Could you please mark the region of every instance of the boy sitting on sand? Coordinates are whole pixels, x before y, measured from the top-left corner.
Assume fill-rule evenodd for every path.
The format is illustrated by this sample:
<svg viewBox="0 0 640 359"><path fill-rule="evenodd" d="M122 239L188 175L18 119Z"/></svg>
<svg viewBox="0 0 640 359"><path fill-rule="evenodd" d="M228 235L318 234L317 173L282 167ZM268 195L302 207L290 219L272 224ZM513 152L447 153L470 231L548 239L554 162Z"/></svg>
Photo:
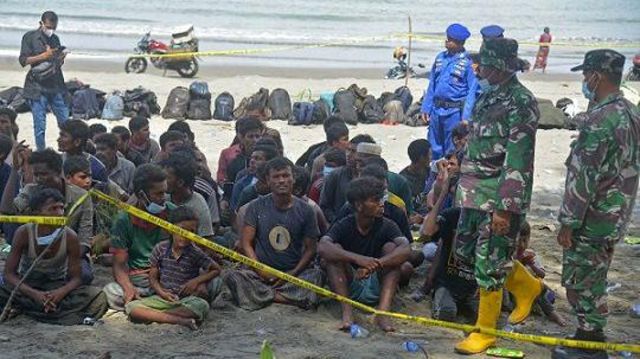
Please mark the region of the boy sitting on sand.
<svg viewBox="0 0 640 359"><path fill-rule="evenodd" d="M125 311L133 321L165 323L182 325L192 329L197 329L197 324L205 318L209 311L208 292L207 285L219 275L221 270L218 264L190 241L177 234L173 234L171 240L161 242L154 247L150 260L151 266L149 276L150 285L156 295L129 302L125 307ZM189 208L182 206L169 212L169 221L179 227L195 233L198 226L198 220L194 212Z"/></svg>

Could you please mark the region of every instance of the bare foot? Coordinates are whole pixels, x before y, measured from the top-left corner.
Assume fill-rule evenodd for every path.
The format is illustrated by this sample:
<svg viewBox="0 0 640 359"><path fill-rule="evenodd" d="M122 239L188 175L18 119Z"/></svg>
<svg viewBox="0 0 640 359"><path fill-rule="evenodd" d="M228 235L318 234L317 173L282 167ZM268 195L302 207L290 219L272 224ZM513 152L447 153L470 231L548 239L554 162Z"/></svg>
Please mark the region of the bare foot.
<svg viewBox="0 0 640 359"><path fill-rule="evenodd" d="M566 320L556 312L554 310L549 316L551 320L557 324L562 327L565 327L567 324Z"/></svg>
<svg viewBox="0 0 640 359"><path fill-rule="evenodd" d="M351 321L342 321L340 327L339 325L338 330L346 332L350 331L351 325L354 323Z"/></svg>
<svg viewBox="0 0 640 359"><path fill-rule="evenodd" d="M381 329L385 332L395 332L395 329L392 324L390 318L383 316L376 316L374 320L379 327Z"/></svg>

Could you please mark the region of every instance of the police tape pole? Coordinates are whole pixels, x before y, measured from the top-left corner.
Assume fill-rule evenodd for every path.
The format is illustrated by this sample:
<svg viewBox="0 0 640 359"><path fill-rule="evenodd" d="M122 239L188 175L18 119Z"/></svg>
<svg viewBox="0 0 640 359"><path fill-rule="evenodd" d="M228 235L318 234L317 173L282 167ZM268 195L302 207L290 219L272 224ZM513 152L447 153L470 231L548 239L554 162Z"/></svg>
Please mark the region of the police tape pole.
<svg viewBox="0 0 640 359"><path fill-rule="evenodd" d="M408 37L408 54L407 65L407 69L405 72L405 87L408 87L408 83L411 72L411 66L412 44L412 39L413 35L412 26L412 19L410 15L408 17L409 30Z"/></svg>
<svg viewBox="0 0 640 359"><path fill-rule="evenodd" d="M192 241L215 251L227 257L243 264L324 296L350 305L365 312L413 322L420 324L470 332L475 332L521 341L546 345L561 345L578 348L597 350L626 351L640 353L640 344L626 344L580 341L535 335L531 334L511 333L494 329L442 321L429 318L379 310L335 293L323 288L258 262L227 248L205 239L195 234L152 215L134 206L124 203L97 190L91 190L91 194L107 202L120 208L134 216L151 223L172 233L177 234Z"/></svg>

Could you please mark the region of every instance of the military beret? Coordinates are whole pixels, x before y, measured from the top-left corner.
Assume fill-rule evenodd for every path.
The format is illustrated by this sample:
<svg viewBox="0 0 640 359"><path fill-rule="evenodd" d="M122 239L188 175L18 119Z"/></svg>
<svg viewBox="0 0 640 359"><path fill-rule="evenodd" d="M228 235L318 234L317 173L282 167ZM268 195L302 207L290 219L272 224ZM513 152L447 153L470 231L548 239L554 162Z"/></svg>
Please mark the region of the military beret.
<svg viewBox="0 0 640 359"><path fill-rule="evenodd" d="M372 143L362 142L357 145L357 153L373 155L378 156L380 156L382 152L382 148L380 145Z"/></svg>
<svg viewBox="0 0 640 359"><path fill-rule="evenodd" d="M15 122L16 118L17 118L17 114L12 108L8 107L0 107L0 115L4 115L8 116L11 122Z"/></svg>
<svg viewBox="0 0 640 359"><path fill-rule="evenodd" d="M495 25L489 25L482 28L480 32L483 38L483 39L492 38L499 38L503 37L504 31L504 29L498 25L493 24Z"/></svg>
<svg viewBox="0 0 640 359"><path fill-rule="evenodd" d="M582 64L571 68L571 71L599 71L614 74L622 74L625 61L625 56L616 51L608 49L596 49L598 50L593 50L586 53Z"/></svg>
<svg viewBox="0 0 640 359"><path fill-rule="evenodd" d="M508 38L489 38L484 41L480 49L480 65L485 66L490 66L502 71L516 72L522 70L523 64L523 60L518 58L518 44L516 40Z"/></svg>
<svg viewBox="0 0 640 359"><path fill-rule="evenodd" d="M470 34L469 30L464 26L458 23L453 23L455 24L452 24L447 28L446 33L447 37L458 41L465 41L468 37L469 39Z"/></svg>

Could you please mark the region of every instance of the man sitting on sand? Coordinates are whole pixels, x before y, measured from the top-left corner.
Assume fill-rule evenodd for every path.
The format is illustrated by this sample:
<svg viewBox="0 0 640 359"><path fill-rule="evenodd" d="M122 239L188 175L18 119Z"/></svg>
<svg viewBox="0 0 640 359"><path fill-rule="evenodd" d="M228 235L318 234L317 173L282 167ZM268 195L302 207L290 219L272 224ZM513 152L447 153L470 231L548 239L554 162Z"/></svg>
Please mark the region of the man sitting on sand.
<svg viewBox="0 0 640 359"><path fill-rule="evenodd" d="M114 256L113 271L115 282L107 284L104 288L110 307L116 310L124 310L124 306L133 300L152 295L152 289L149 284L150 256L155 245L169 237L160 227L121 211L114 220L111 230L111 252ZM167 207L166 198L167 186L166 175L162 168L153 164L145 164L136 169L133 182L136 206L152 215L162 218L167 218Z"/></svg>
<svg viewBox="0 0 640 359"><path fill-rule="evenodd" d="M71 228L27 223L16 231L4 271L4 280L0 280L0 307L4 308L15 287L24 279L11 303L12 308L42 322L61 325L81 325L86 317L97 319L103 316L108 308L105 295L100 288L82 285L81 272L81 244L76 234ZM43 188L32 192L29 203L32 215L60 217L64 216L65 199L57 189ZM36 259L45 249L47 253L35 264ZM28 273L30 265L34 265L33 269Z"/></svg>
<svg viewBox="0 0 640 359"><path fill-rule="evenodd" d="M99 159L85 151L86 146L90 136L89 126L83 120L68 120L60 126L60 133L57 141L59 151L63 153L63 162L66 161L67 157L78 155L84 156L90 161L92 178L95 181L106 183L108 180L108 174L105 166Z"/></svg>
<svg viewBox="0 0 640 359"><path fill-rule="evenodd" d="M340 295L348 296L357 301L369 304L379 303L378 310L389 310L399 284L401 275L401 267L409 258L411 248L408 241L393 221L383 217L384 205L384 183L370 177L362 177L351 181L347 191L348 202L356 209L356 213L336 223L321 240L319 246L319 254L326 262L328 277L333 290ZM342 323L339 329L348 330L353 323L352 307L342 302ZM377 317L377 324L386 332L395 330L387 317Z"/></svg>
<svg viewBox="0 0 640 359"><path fill-rule="evenodd" d="M187 144L191 145L188 141L186 136L183 132L172 130L170 130L163 133L160 137L160 146L161 150L152 160L152 162L157 164L169 157L171 153Z"/></svg>
<svg viewBox="0 0 640 359"><path fill-rule="evenodd" d="M111 133L105 133L97 136L94 140L96 148L96 157L104 163L107 169L108 174L108 178L117 184L121 188L129 194L131 194L133 190L133 177L136 167L133 163L122 156L117 156L118 150L117 148L118 142L117 136Z"/></svg>
<svg viewBox="0 0 640 359"><path fill-rule="evenodd" d="M128 142L127 149L137 151L142 157L144 163L151 163L152 159L160 152L160 147L156 141L150 138L149 121L147 118L138 116L132 118L129 122L129 129L131 132L131 136ZM135 163L131 158L130 160Z"/></svg>
<svg viewBox="0 0 640 359"><path fill-rule="evenodd" d="M250 203L247 209L241 234L240 243L242 251L248 257L276 269L317 285L322 286L323 276L321 271L313 267L312 263L315 256L319 230L314 211L306 202L293 196L293 164L287 159L279 157L268 162L266 167L267 180L272 193L259 198ZM242 269L228 271L224 276L224 280L230 289L235 302L242 308L249 310L256 310L268 306L273 302L294 305L306 309L316 306L319 299L316 293L282 281L266 273L255 270Z"/></svg>
<svg viewBox="0 0 640 359"><path fill-rule="evenodd" d="M131 319L135 321L164 323L182 325L192 329L197 329L197 324L203 321L209 312L209 297L207 285L219 275L221 270L218 264L189 240L177 234L172 234L172 240L161 242L154 247L150 260L149 284L156 295L129 302L124 309ZM198 227L198 219L195 213L187 207L181 206L171 211L168 220L175 225L191 232L195 233Z"/></svg>
<svg viewBox="0 0 640 359"><path fill-rule="evenodd" d="M129 146L129 142L131 137L131 133L127 127L123 126L116 126L112 128L111 133L117 136L118 142L117 148L119 157L123 157L130 161L137 167L145 163L145 157L137 151L133 149Z"/></svg>
<svg viewBox="0 0 640 359"><path fill-rule="evenodd" d="M34 192L42 188L50 188L58 190L64 197L66 214L80 198L87 192L72 184L66 182L62 175L62 156L51 149L33 152L29 155L27 149L21 145L14 147L14 156L22 158L16 158L14 162L16 166L12 168L7 187L5 189L0 210L7 214L30 214L29 201ZM82 246L83 253L82 260L82 283L89 284L93 281L93 272L88 255L90 247L90 241L93 236L93 205L90 196L77 209L71 217L69 226L76 232ZM35 183L27 183L14 198L13 193L19 185L18 171L24 172L28 167Z"/></svg>

